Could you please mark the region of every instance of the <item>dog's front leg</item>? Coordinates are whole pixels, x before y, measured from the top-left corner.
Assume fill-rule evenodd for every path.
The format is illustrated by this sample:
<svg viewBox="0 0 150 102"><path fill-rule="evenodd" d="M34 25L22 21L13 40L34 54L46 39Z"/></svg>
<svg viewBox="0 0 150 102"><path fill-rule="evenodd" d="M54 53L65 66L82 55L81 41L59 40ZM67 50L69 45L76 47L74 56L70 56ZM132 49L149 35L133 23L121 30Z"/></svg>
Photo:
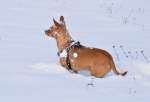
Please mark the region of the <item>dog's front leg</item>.
<svg viewBox="0 0 150 102"><path fill-rule="evenodd" d="M78 71L76 71L72 69L73 70L68 69L67 62L66 64L66 59L67 58L63 57L61 59L60 57L60 62L61 66L66 68L69 72L74 73L78 73Z"/></svg>

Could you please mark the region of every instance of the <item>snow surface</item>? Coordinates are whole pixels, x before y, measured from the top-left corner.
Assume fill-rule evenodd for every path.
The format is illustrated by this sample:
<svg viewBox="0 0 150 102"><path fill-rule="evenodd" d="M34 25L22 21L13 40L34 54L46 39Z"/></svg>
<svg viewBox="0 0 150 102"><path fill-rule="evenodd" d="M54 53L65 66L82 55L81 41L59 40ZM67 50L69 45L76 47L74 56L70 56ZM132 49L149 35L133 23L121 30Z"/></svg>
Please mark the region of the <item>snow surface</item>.
<svg viewBox="0 0 150 102"><path fill-rule="evenodd" d="M108 102L148 102L150 99L150 53L149 55L150 49L149 45L150 43L150 9L150 0L4 0L0 2L0 102L101 102L99 101ZM104 49L108 51L113 55L117 68L121 71L128 70L128 73L125 77L117 76L111 73L102 79L84 75L85 74L74 74L67 71L62 67L58 63L57 49L55 41L45 36L44 31L53 23L52 21L53 17L58 19L60 15L64 15L68 29L74 39L79 41L83 44L90 47L96 47ZM115 45L115 49L111 46ZM123 51L120 46L123 46ZM144 56L142 52L142 51L144 51Z"/></svg>

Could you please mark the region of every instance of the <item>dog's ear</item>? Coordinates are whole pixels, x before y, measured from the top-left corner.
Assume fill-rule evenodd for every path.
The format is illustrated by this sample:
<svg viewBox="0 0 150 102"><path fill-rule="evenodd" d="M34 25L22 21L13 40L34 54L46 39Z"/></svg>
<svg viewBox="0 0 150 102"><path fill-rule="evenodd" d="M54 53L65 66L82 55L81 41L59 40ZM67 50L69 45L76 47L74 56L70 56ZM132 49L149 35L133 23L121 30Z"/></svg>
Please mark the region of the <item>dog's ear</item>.
<svg viewBox="0 0 150 102"><path fill-rule="evenodd" d="M60 21L62 25L63 23L64 27L65 25L64 17L62 16L60 16Z"/></svg>
<svg viewBox="0 0 150 102"><path fill-rule="evenodd" d="M62 16L60 16L60 21L63 22L64 22L64 17Z"/></svg>
<svg viewBox="0 0 150 102"><path fill-rule="evenodd" d="M56 26L59 27L60 25L53 17L53 21Z"/></svg>

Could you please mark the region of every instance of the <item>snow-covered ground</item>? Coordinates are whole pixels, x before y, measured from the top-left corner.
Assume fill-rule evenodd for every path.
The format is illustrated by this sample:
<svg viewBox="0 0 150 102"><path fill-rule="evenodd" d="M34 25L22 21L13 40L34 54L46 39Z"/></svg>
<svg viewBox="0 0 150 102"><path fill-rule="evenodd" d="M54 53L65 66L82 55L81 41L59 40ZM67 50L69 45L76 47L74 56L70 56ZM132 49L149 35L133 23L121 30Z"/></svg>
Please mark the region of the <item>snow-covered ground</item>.
<svg viewBox="0 0 150 102"><path fill-rule="evenodd" d="M150 40L150 1L148 0L4 0L0 2L0 102L101 102L99 101L108 102L148 102L150 99L150 46L149 48ZM124 77L118 76L111 74L102 79L98 78L94 78L90 76L86 76L82 74L72 74L67 71L58 64L58 58L56 54L57 50L56 43L54 40L50 39L44 34L44 30L48 28L52 23L52 17L58 19L60 15L64 15L68 28L72 36L75 40L79 40L83 44L87 46L102 48L110 52L113 56L118 69L121 71L128 70L128 74ZM112 49L114 44L116 49ZM141 52L143 49L144 53Z"/></svg>

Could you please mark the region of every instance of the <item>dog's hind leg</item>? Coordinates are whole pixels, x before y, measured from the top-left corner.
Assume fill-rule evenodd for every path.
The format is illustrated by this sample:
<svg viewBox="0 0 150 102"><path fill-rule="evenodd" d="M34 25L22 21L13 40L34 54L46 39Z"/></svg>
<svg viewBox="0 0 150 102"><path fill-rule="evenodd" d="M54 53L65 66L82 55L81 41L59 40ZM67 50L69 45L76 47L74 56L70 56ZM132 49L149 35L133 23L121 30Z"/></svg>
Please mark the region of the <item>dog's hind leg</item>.
<svg viewBox="0 0 150 102"><path fill-rule="evenodd" d="M94 69L93 67L91 71L91 75L92 75L98 78L102 78L110 71L110 67L106 66L107 65L103 65L101 66L94 66Z"/></svg>

